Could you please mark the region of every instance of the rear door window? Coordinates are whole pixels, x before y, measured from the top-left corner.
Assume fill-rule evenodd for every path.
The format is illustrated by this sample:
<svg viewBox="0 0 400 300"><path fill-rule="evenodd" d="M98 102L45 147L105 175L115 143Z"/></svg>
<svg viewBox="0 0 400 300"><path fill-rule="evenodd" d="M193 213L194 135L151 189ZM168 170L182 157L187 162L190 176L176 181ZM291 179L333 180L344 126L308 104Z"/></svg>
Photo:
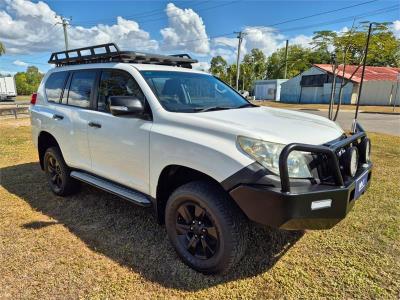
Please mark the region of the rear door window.
<svg viewBox="0 0 400 300"><path fill-rule="evenodd" d="M52 73L47 80L45 86L45 90L48 102L53 102L58 103L60 102L60 98L62 94L68 76L68 72L55 72L57 73Z"/></svg>
<svg viewBox="0 0 400 300"><path fill-rule="evenodd" d="M77 71L73 73L69 90L68 95L68 99L67 101L68 105L76 106L85 108L89 108L90 106L91 99L93 92L94 85L96 80L97 70L86 70L84 71Z"/></svg>

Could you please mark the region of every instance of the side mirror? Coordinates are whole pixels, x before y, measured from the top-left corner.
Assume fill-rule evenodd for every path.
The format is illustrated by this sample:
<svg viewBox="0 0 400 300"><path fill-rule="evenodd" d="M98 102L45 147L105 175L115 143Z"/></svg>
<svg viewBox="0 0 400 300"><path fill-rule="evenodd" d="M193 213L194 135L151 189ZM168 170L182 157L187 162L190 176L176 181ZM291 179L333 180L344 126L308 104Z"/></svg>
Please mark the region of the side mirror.
<svg viewBox="0 0 400 300"><path fill-rule="evenodd" d="M109 99L110 111L112 115L140 115L144 113L144 107L142 101L134 97L130 96L110 96Z"/></svg>

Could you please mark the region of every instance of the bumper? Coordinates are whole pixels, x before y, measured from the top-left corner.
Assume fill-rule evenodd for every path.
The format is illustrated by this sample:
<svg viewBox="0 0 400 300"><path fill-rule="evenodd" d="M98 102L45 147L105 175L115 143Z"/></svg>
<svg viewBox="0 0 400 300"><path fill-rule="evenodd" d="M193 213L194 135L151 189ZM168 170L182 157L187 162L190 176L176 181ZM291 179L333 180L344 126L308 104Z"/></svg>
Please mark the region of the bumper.
<svg viewBox="0 0 400 300"><path fill-rule="evenodd" d="M346 217L359 196L367 190L371 181L372 163L363 163L355 177L355 178L342 177L342 168L339 164L338 151L350 145L359 145L359 141L367 137L359 125L359 132L347 138L335 142L330 145L317 146L301 144L289 144L282 151L279 162L280 172L280 183L272 182L268 174L259 170L254 170L250 168L236 174L224 182L223 186L228 190L231 196L250 220L266 225L279 228L295 230L304 229L329 229ZM287 159L291 151L296 151L294 150L325 154L330 164L330 170L335 183L329 184L320 183L308 184L291 182L288 172ZM251 178L244 182L245 177Z"/></svg>
<svg viewBox="0 0 400 300"><path fill-rule="evenodd" d="M356 201L355 196L355 190L357 178L346 186L341 187L326 185L319 185L304 187L292 187L290 192L286 193L281 191L281 188L244 184L237 187L230 191L231 196L250 220L254 221L258 223L278 228L294 230L309 229L329 229L346 217ZM367 184L363 193L368 189L371 179L371 174L372 165L370 164L359 173L359 178L367 172Z"/></svg>

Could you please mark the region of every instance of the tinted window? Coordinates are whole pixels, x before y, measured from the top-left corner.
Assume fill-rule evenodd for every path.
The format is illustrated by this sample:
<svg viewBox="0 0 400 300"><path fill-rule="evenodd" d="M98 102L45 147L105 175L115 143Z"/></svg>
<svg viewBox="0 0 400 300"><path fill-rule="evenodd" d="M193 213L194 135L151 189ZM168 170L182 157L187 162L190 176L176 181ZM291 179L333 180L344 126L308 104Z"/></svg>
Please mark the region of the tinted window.
<svg viewBox="0 0 400 300"><path fill-rule="evenodd" d="M100 86L98 96L98 110L101 111L109 112L109 96L131 96L136 98L144 102L145 97L135 79L131 75L126 72L118 70L103 70L101 77Z"/></svg>
<svg viewBox="0 0 400 300"><path fill-rule="evenodd" d="M66 79L67 79L68 73L69 72L57 72L52 74L51 74L47 80L45 86L46 95L49 102L57 102L57 104L60 100L61 95L64 88Z"/></svg>
<svg viewBox="0 0 400 300"><path fill-rule="evenodd" d="M90 107L90 102L92 90L95 81L96 75L96 71L84 71L74 72L72 78L68 95L68 105L78 106L81 107L86 107L84 108Z"/></svg>
<svg viewBox="0 0 400 300"><path fill-rule="evenodd" d="M221 81L212 76L204 74L181 72L157 71L142 71L141 73L154 92L163 107L168 111L181 112L200 112L209 109L234 109L250 105L244 98L239 95L230 87Z"/></svg>

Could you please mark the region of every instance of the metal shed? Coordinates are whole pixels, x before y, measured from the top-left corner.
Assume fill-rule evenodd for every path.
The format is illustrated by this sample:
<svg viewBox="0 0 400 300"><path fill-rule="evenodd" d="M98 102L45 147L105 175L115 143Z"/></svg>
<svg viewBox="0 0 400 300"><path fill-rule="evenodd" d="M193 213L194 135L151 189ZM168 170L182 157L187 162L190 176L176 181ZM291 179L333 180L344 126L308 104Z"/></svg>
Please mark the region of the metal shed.
<svg viewBox="0 0 400 300"><path fill-rule="evenodd" d="M272 79L270 80L256 80L254 84L254 91L255 99L258 100L274 100L278 101L280 100L281 88L281 84L288 80L286 79Z"/></svg>
<svg viewBox="0 0 400 300"><path fill-rule="evenodd" d="M281 102L292 103L329 103L331 93L333 76L332 67L328 64L317 64L309 69L282 84L280 97ZM400 71L399 68L367 66L365 71L363 91L361 96L360 105L400 105L400 91L398 75ZM335 101L338 100L340 85L341 80L348 81L343 90L342 104L355 104L358 96L359 85L361 78L361 68L357 69L357 66L348 65L345 70L344 77L342 66L338 67L336 91L335 92ZM354 71L357 72L351 77Z"/></svg>

